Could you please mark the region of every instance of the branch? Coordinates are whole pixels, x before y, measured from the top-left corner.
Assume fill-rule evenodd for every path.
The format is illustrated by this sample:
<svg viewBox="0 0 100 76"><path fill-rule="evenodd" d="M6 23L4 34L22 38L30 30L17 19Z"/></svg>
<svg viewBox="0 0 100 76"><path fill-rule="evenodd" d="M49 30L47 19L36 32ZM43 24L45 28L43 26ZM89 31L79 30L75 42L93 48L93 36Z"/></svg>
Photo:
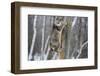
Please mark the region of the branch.
<svg viewBox="0 0 100 76"><path fill-rule="evenodd" d="M50 50L50 47L48 47L49 39L50 39L50 35L49 35L46 41L44 49L44 52L46 52L44 56L44 60L47 60ZM53 25L53 16L51 19L51 25ZM50 33L52 30L51 28ZM47 52L46 50L47 48Z"/></svg>
<svg viewBox="0 0 100 76"><path fill-rule="evenodd" d="M48 36L47 40L46 40L44 48L44 51L45 53L49 42L50 36Z"/></svg>
<svg viewBox="0 0 100 76"><path fill-rule="evenodd" d="M81 55L83 47L87 44L88 44L88 41L87 41L83 43L79 51L79 53L77 57L75 58L79 58L80 54Z"/></svg>
<svg viewBox="0 0 100 76"><path fill-rule="evenodd" d="M49 49L48 47L47 52L44 57L44 60L47 60L50 50L50 47Z"/></svg>
<svg viewBox="0 0 100 76"><path fill-rule="evenodd" d="M55 52L52 58L52 60L55 60L57 56L57 52Z"/></svg>
<svg viewBox="0 0 100 76"><path fill-rule="evenodd" d="M34 47L36 36L36 32L37 34L36 30L36 26L37 16L34 16L33 27L34 25L33 29L34 33L33 34L32 42L29 55L29 60L33 59L32 58L32 55Z"/></svg>
<svg viewBox="0 0 100 76"><path fill-rule="evenodd" d="M75 17L72 23L72 27L71 25L72 29L75 25L77 20L77 17Z"/></svg>
<svg viewBox="0 0 100 76"><path fill-rule="evenodd" d="M69 37L68 40L69 38L68 42L69 48L68 46L67 58L69 58L70 46L71 37L70 39L71 35L71 33L70 31ZM72 30L76 23L77 19L77 17L75 17L72 23L71 30L72 32Z"/></svg>
<svg viewBox="0 0 100 76"><path fill-rule="evenodd" d="M42 39L41 52L41 58L43 59L44 54L45 54L43 49L44 47L44 36L45 24L45 16L43 17L43 21L42 34Z"/></svg>

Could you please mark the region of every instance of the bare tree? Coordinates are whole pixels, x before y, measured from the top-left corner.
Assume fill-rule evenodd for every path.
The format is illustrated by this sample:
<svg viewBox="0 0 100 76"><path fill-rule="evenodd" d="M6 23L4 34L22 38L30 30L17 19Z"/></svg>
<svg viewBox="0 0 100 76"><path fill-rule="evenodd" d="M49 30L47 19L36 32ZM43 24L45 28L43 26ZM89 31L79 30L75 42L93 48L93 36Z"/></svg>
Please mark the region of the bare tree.
<svg viewBox="0 0 100 76"><path fill-rule="evenodd" d="M29 60L33 59L32 58L32 55L34 47L36 36L36 32L37 34L36 30L36 26L37 16L34 16L34 17L33 21L34 19L33 24L34 27L33 28L34 33L33 34L32 42L29 55Z"/></svg>

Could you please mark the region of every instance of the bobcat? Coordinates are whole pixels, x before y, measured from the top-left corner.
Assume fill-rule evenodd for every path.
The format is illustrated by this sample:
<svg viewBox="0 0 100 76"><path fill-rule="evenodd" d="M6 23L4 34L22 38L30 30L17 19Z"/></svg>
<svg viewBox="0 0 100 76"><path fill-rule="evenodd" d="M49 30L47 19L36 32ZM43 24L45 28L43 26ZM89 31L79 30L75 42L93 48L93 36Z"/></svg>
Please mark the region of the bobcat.
<svg viewBox="0 0 100 76"><path fill-rule="evenodd" d="M57 52L59 54L63 53L61 52L64 51L62 44L63 44L63 38L62 40L63 36L62 32L66 24L65 22L65 18L62 16L57 16L56 18L55 16L55 21L54 22L52 31L50 41L50 47L51 51ZM62 56L62 58L63 58L63 57Z"/></svg>

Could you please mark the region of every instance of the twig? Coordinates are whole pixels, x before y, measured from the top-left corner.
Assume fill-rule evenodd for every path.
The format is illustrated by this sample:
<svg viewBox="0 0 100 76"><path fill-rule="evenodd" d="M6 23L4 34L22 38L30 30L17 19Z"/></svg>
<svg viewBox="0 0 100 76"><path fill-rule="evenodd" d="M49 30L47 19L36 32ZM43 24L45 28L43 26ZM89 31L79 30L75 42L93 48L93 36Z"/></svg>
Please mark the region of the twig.
<svg viewBox="0 0 100 76"><path fill-rule="evenodd" d="M48 36L47 40L46 40L44 48L44 51L45 53L49 42L50 36Z"/></svg>
<svg viewBox="0 0 100 76"><path fill-rule="evenodd" d="M50 48L48 46L47 53L45 55L44 60L47 60L50 50Z"/></svg>
<svg viewBox="0 0 100 76"><path fill-rule="evenodd" d="M52 58L52 60L55 60L57 56L57 52L55 52Z"/></svg>
<svg viewBox="0 0 100 76"><path fill-rule="evenodd" d="M83 43L79 51L79 53L77 57L75 58L79 58L79 56L80 56L82 52L82 48L87 44L88 44L88 41L87 41Z"/></svg>

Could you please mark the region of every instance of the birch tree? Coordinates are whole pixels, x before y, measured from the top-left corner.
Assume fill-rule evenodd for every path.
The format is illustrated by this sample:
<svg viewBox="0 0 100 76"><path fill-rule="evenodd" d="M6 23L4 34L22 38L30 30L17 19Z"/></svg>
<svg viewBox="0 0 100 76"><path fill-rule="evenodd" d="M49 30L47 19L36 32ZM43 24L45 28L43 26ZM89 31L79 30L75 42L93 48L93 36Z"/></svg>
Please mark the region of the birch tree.
<svg viewBox="0 0 100 76"><path fill-rule="evenodd" d="M29 55L29 60L33 59L32 58L32 55L34 47L36 37L37 31L36 30L36 26L37 16L34 16L33 23L34 28L33 26L33 33L34 31L33 35L32 42Z"/></svg>

